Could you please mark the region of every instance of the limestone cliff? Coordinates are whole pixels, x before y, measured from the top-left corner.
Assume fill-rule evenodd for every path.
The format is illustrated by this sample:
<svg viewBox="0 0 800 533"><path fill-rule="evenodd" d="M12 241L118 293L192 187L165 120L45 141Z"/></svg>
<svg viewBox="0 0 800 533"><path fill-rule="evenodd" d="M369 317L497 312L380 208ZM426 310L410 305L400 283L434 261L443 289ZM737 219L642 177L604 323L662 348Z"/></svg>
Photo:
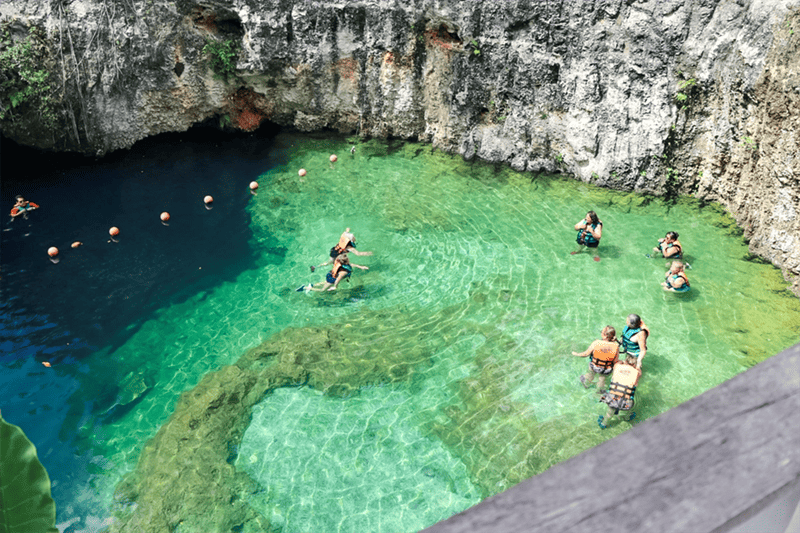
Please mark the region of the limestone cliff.
<svg viewBox="0 0 800 533"><path fill-rule="evenodd" d="M309 131L328 128L365 135L424 139L440 148L534 172L559 170L599 185L654 194L691 194L726 205L744 229L751 251L800 276L800 179L797 169L800 90L800 0L562 0L434 0L337 2L314 0L13 0L0 3L1 53L24 41L30 27L37 28L34 57L49 74L48 108L34 99L13 107L9 95L0 93L3 134L29 145L101 155L160 132L179 131L212 118L225 127L252 130L265 121ZM207 43L230 43L239 50L227 78L213 74ZM20 81L11 68L0 71L0 83ZM43 108L55 110L49 121Z"/></svg>

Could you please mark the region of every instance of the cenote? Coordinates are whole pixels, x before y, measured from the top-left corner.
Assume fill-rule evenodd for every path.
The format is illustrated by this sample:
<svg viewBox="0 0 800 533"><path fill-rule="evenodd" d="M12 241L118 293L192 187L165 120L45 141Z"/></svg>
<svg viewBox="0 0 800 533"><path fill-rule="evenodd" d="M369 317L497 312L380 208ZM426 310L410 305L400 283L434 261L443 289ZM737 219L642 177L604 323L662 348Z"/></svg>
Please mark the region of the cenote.
<svg viewBox="0 0 800 533"><path fill-rule="evenodd" d="M7 210L18 193L42 206L28 221L2 222L2 417L26 431L51 477L59 527L69 532L105 530L115 514L126 518L145 505L132 494L130 477L149 441L168 449L158 430L189 435L200 423L175 406L211 400L215 410L238 409L241 423L203 444L209 448L172 460L200 471L218 456L250 484L237 500L280 532L413 532L435 523L704 392L794 343L800 326L800 306L775 267L750 259L739 229L722 208L685 197L672 202L600 188L560 177L535 175L441 153L426 144L278 133L231 136L199 128L188 133L158 136L101 160L46 155L3 142L2 202ZM641 314L651 331L633 422L617 421L601 432L595 421L606 407L577 381L587 362L569 354L584 350L606 324L621 330L628 313ZM333 293L296 293L297 286L323 279L325 267L312 273L347 226L357 235L359 249L375 255L350 259L367 267ZM672 230L681 234L692 290L682 296L661 290L666 261L646 257L657 239ZM592 208L604 223L598 263L587 253L573 255L576 223ZM232 366L264 391L246 405L226 371ZM202 491L185 475L164 498ZM225 514L233 501L209 499L202 508L209 514ZM61 249L60 262L52 264L45 251L52 245ZM109 227L120 227L119 243L109 242ZM139 496L149 478L138 473ZM172 214L167 226L158 219L163 210ZM203 205L204 195L214 196L212 210ZM260 187L254 196L247 185L255 179Z"/></svg>

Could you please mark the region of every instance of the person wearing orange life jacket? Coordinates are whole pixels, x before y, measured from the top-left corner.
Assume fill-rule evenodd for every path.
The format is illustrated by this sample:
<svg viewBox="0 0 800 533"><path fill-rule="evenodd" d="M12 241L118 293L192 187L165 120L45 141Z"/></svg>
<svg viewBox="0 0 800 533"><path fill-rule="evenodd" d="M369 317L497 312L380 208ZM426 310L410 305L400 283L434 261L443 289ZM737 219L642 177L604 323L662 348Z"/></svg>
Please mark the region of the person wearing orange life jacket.
<svg viewBox="0 0 800 533"><path fill-rule="evenodd" d="M338 242L335 246L330 249L329 254L330 258L323 263L316 266L318 267L325 266L333 263L338 256L343 253L352 253L358 256L369 256L373 255L373 252L363 252L356 250L356 239L348 226L345 231L342 233ZM316 267L312 266L311 270L314 271Z"/></svg>
<svg viewBox="0 0 800 533"><path fill-rule="evenodd" d="M605 416L599 415L597 422L601 429L606 429L604 422L614 415L618 415L620 411L631 411L635 405L634 397L635 391L642 373L641 369L627 362L619 361L614 366L609 389L599 400L609 405ZM632 412L628 420L633 420L636 413Z"/></svg>
<svg viewBox="0 0 800 533"><path fill-rule="evenodd" d="M597 392L604 393L606 376L612 372L614 364L617 362L619 353L619 344L615 339L616 332L614 328L610 326L606 326L602 331L602 339L595 340L585 351L580 353L572 352L572 356L585 357L590 356L589 365L589 371L584 375L580 376L579 380L583 384L585 388L589 388L596 374L599 376Z"/></svg>
<svg viewBox="0 0 800 533"><path fill-rule="evenodd" d="M17 217L21 215L25 218L27 218L27 214L28 212L39 208L39 205L32 202L28 201L21 195L17 195L15 198L15 204L11 210L10 215L12 217L12 221Z"/></svg>
<svg viewBox="0 0 800 533"><path fill-rule="evenodd" d="M683 263L679 261L673 261L670 270L665 273L665 281L661 283L665 291L674 292L688 292L690 289L690 285L685 273Z"/></svg>
<svg viewBox="0 0 800 533"><path fill-rule="evenodd" d="M352 272L352 266L364 270L368 270L368 267L350 263L347 253L339 254L335 259L331 271L327 273L325 282L316 285L318 286L310 285L306 288L315 291L332 291L337 289L340 282L344 279L349 278Z"/></svg>
<svg viewBox="0 0 800 533"><path fill-rule="evenodd" d="M637 369L642 369L642 361L647 352L647 340L650 334L649 328L643 322L640 316L636 314L630 314L627 318L626 325L623 330L621 341L622 350L626 355L626 362L631 365L635 365Z"/></svg>

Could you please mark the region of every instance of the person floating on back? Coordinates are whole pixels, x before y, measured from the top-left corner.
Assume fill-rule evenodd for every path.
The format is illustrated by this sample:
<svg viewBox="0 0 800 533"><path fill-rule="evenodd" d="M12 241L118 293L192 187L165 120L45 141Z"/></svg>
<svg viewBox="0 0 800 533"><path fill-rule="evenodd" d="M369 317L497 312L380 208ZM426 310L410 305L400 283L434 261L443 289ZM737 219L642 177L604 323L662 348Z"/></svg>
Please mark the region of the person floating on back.
<svg viewBox="0 0 800 533"><path fill-rule="evenodd" d="M611 417L620 413L620 411L631 411L634 406L634 396L637 384L642 373L640 369L624 361L618 361L614 366L610 384L608 392L607 390L599 400L609 405L605 416L599 415L597 422L601 429L606 429L604 422L608 422ZM636 412L632 412L628 420L633 420Z"/></svg>
<svg viewBox="0 0 800 533"><path fill-rule="evenodd" d="M589 371L584 375L580 376L579 380L583 384L585 388L589 388L596 374L599 375L597 389L598 393L604 392L605 386L606 376L611 373L614 365L617 362L619 353L619 345L615 339L616 333L614 328L610 326L606 326L601 332L602 338L594 341L585 351L580 353L572 352L572 356L585 357L590 356L589 365Z"/></svg>
<svg viewBox="0 0 800 533"><path fill-rule="evenodd" d="M686 292L690 290L690 286L689 281L684 271L684 266L682 262L678 261L673 261L670 270L665 273L665 281L661 284L665 291L674 292Z"/></svg>
<svg viewBox="0 0 800 533"><path fill-rule="evenodd" d="M337 256L343 253L352 253L358 256L369 256L373 255L373 252L361 252L356 249L356 239L353 233L350 232L349 226L341 235L339 241L335 246L331 248L329 253L330 259L319 265L310 267L312 272L318 267L325 266L334 262Z"/></svg>
<svg viewBox="0 0 800 533"><path fill-rule="evenodd" d="M10 215L12 217L12 221L22 214L23 219L27 219L27 214L31 211L39 208L39 205L32 202L28 201L21 195L17 195L15 199L16 202L14 206L11 210Z"/></svg>
<svg viewBox="0 0 800 533"><path fill-rule="evenodd" d="M602 234L602 223L594 211L589 211L584 219L577 223L574 227L577 232L577 236L576 240L578 249L570 253L573 255L581 252L584 247L595 249L598 247ZM595 250L594 261L600 261L600 257Z"/></svg>
<svg viewBox="0 0 800 533"><path fill-rule="evenodd" d="M337 256L334 260L332 270L327 273L325 282L321 282L315 285L309 284L305 289L316 291L332 291L337 289L340 282L345 279L350 277L352 270L352 266L364 270L368 270L368 267L350 263L346 252Z"/></svg>
<svg viewBox="0 0 800 533"><path fill-rule="evenodd" d="M665 237L658 240L658 245L653 250L653 254L661 254L664 258L681 259L682 255L682 245L678 240L679 234L673 231L671 231L666 233Z"/></svg>

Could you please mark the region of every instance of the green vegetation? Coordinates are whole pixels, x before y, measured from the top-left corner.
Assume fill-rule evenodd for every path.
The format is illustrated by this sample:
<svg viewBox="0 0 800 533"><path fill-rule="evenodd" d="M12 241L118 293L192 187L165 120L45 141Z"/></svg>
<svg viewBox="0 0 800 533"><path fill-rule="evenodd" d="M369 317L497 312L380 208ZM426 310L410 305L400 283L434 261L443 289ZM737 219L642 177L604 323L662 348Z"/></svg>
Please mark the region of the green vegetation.
<svg viewBox="0 0 800 533"><path fill-rule="evenodd" d="M39 114L44 127L52 127L56 120L55 107L50 82L50 74L44 66L48 53L46 36L43 29L34 26L29 28L27 37L21 38L13 36L9 22L4 22L0 27L0 119L13 119L26 110L33 110Z"/></svg>
<svg viewBox="0 0 800 533"><path fill-rule="evenodd" d="M693 78L679 82L678 87L678 91L674 97L677 103L681 105L681 110L686 109L689 104L689 93L692 87L696 86L696 80Z"/></svg>
<svg viewBox="0 0 800 533"><path fill-rule="evenodd" d="M227 80L236 76L236 64L238 59L239 47L239 43L233 39L222 41L208 38L202 52L209 57L210 66L216 78Z"/></svg>
<svg viewBox="0 0 800 533"><path fill-rule="evenodd" d="M746 136L745 136L740 144L740 146L742 146L748 149L753 151L757 151L758 149L758 145L752 137Z"/></svg>
<svg viewBox="0 0 800 533"><path fill-rule="evenodd" d="M479 43L475 40L473 39L469 44L469 45L472 49L472 54L478 57L481 53L481 51L479 47Z"/></svg>

